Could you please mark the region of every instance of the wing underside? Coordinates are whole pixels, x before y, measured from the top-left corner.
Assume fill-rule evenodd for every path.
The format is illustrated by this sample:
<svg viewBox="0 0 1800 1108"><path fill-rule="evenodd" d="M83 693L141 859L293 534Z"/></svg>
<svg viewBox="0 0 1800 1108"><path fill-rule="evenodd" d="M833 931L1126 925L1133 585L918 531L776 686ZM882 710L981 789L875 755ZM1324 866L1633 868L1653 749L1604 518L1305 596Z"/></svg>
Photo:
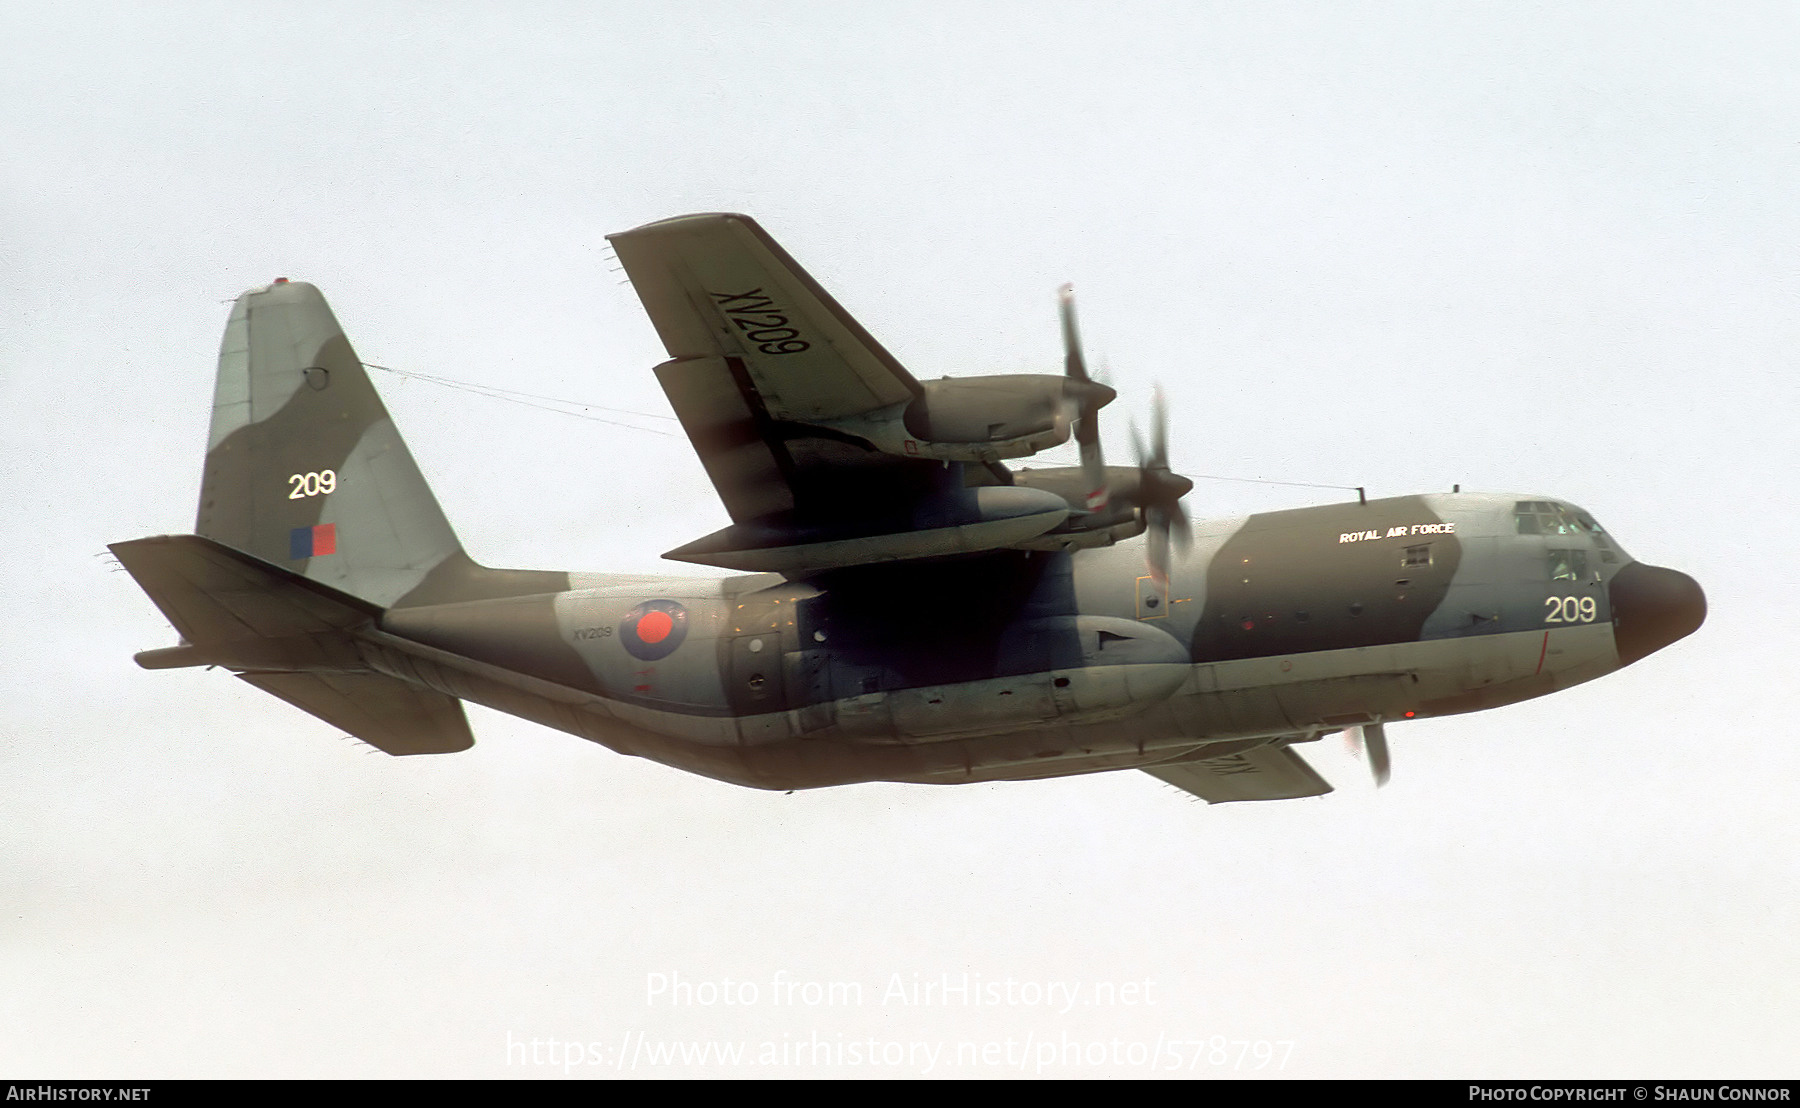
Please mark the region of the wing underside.
<svg viewBox="0 0 1800 1108"><path fill-rule="evenodd" d="M672 359L727 357L738 361L772 419L815 423L848 417L912 400L920 388L911 375L751 219L738 214L701 214L660 221L609 238Z"/></svg>
<svg viewBox="0 0 1800 1108"><path fill-rule="evenodd" d="M1025 488L970 488L962 462L918 456L916 441L878 446L871 437L889 434L924 391L915 379L751 219L737 214L701 214L660 221L609 238L672 359L657 368L657 376L734 524L667 554L673 558L754 572L775 570L794 577L870 563L985 552L1033 539L1068 518L1068 503L1061 496Z"/></svg>
<svg viewBox="0 0 1800 1108"><path fill-rule="evenodd" d="M804 522L837 520L876 506L912 503L942 479L929 461L882 454L866 441L821 425L906 406L921 389L908 372L751 219L742 215L701 214L656 222L609 239L672 359L657 369L658 377L734 523L796 518Z"/></svg>
<svg viewBox="0 0 1800 1108"><path fill-rule="evenodd" d="M1291 799L1323 795L1333 791L1331 786L1291 748L1280 742L1207 757L1205 750L1181 760L1143 768L1145 772L1213 804L1246 801Z"/></svg>

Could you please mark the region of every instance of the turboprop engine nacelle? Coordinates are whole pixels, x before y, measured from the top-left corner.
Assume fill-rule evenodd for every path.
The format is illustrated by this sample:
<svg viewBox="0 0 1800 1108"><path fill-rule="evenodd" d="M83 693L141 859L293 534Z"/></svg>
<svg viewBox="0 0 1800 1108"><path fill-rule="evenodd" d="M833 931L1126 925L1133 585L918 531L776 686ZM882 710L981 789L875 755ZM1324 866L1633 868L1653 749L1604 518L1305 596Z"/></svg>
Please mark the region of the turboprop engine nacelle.
<svg viewBox="0 0 1800 1108"><path fill-rule="evenodd" d="M815 425L852 438L884 453L952 462L986 463L1029 455L1067 441L1085 402L1098 409L1117 395L1109 386L1052 375L1000 375L921 382L921 393L909 402L844 420L821 420Z"/></svg>
<svg viewBox="0 0 1800 1108"><path fill-rule="evenodd" d="M904 409L903 424L909 434L937 448L966 451L965 460L980 461L1029 455L1066 442L1085 399L1102 406L1116 395L1108 386L1051 375L1001 375L965 378L946 378L922 383L923 393Z"/></svg>

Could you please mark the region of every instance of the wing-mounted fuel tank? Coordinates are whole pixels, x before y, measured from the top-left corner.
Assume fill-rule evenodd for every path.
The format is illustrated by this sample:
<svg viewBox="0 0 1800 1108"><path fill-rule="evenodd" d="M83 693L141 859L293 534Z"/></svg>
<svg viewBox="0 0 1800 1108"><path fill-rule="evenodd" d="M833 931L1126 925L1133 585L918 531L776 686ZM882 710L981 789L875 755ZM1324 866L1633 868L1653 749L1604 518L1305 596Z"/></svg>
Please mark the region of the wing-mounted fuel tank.
<svg viewBox="0 0 1800 1108"><path fill-rule="evenodd" d="M1011 547L1060 526L1071 512L1064 498L1043 490L1003 486L948 489L903 507L903 516L889 513L817 524L776 520L735 524L664 554L668 558L750 572L778 572L796 578L849 566L974 553Z"/></svg>

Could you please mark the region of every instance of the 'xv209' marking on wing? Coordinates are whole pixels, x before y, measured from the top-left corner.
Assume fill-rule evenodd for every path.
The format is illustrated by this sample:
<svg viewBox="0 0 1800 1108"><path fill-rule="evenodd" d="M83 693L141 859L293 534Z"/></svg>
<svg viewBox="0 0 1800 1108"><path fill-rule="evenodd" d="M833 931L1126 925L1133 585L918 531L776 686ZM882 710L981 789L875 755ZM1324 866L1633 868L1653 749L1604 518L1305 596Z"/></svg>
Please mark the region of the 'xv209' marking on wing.
<svg viewBox="0 0 1800 1108"><path fill-rule="evenodd" d="M800 338L800 332L791 325L789 318L760 287L741 293L708 292L722 312L762 353L778 355L802 352L810 348L810 343Z"/></svg>

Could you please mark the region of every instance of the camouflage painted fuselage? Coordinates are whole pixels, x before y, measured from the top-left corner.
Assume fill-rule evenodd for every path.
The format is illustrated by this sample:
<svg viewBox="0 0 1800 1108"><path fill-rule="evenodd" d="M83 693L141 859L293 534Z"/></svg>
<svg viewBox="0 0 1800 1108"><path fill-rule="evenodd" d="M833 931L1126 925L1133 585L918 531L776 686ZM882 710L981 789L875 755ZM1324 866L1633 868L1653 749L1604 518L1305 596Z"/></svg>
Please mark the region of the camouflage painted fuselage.
<svg viewBox="0 0 1800 1108"><path fill-rule="evenodd" d="M1200 524L1194 551L1175 565L1166 591L1147 575L1136 543L1071 554L1014 554L861 572L841 582L791 583L774 576L618 582L574 577L569 592L393 610L380 621L382 632L445 652L432 660L397 644L366 643L363 654L373 668L694 772L761 788L799 788L869 780L944 782L1053 776L1161 762L1206 744L1277 737L1300 742L1347 726L1463 712L1529 699L1602 675L1691 629L1694 609L1672 572L1630 562L1604 534L1576 523L1555 534L1522 533L1517 504L1553 504L1516 496L1443 494L1306 508ZM498 675L527 674L558 686L553 696ZM466 657L495 667L485 679L456 662ZM1570 508L1543 518L1584 519ZM639 632L649 616L656 642Z"/></svg>
<svg viewBox="0 0 1800 1108"><path fill-rule="evenodd" d="M239 297L224 333L195 534L116 543L112 549L183 636L181 645L138 655L146 668L216 666L392 754L451 753L473 743L460 700L476 702L679 768L746 785L783 790L873 780L944 783L1042 777L1142 766L1212 801L1316 795L1330 787L1282 749L1337 729L1488 708L1545 694L1626 665L1695 629L1706 609L1698 586L1683 574L1631 561L1583 511L1553 501L1506 495L1428 495L1314 507L1204 523L1163 584L1147 572L1143 540L1083 549L1083 533L1057 530L1077 509L1062 497L1024 487L964 498L964 462L900 460L898 490L917 485L927 497L902 545L881 531L828 533L826 569L702 580L482 568L465 553L323 297L309 285L280 282ZM742 406L739 392L696 389L683 395L684 422L721 489L754 473L798 471L809 427L780 427ZM792 482L800 501L845 483L877 445L837 438ZM1222 778L1261 772L1256 788Z"/></svg>

